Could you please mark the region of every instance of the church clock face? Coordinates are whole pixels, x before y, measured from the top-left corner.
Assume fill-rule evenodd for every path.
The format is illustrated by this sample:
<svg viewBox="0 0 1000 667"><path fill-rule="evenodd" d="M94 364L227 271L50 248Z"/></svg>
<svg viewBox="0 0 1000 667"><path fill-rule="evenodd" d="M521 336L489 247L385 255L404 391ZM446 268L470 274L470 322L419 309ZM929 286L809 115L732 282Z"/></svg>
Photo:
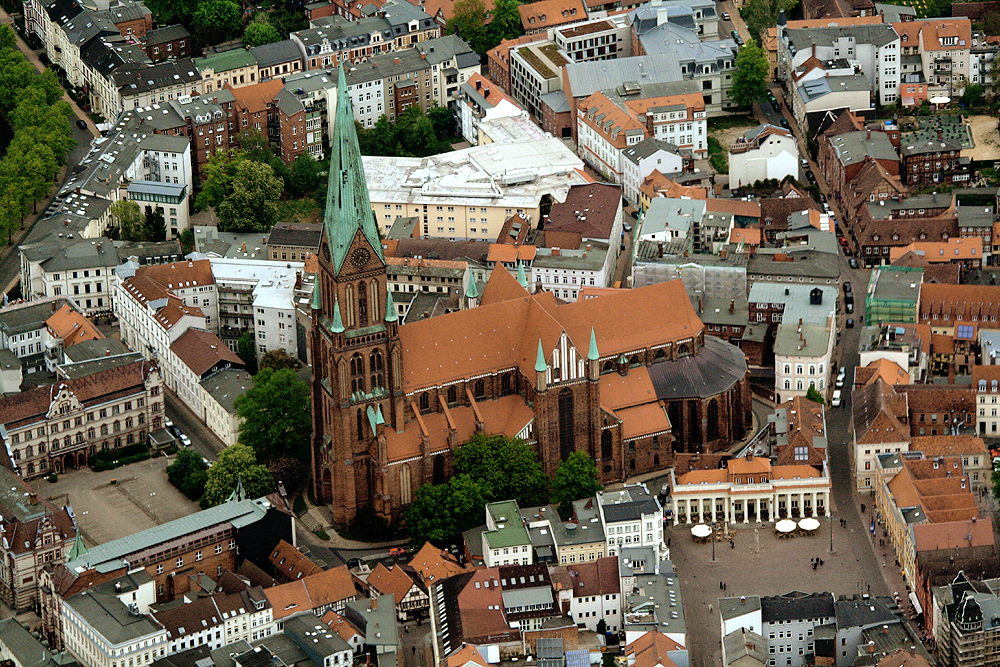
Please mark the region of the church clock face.
<svg viewBox="0 0 1000 667"><path fill-rule="evenodd" d="M363 248L358 248L351 254L351 261L354 266L360 268L366 265L370 261L371 256L368 250Z"/></svg>

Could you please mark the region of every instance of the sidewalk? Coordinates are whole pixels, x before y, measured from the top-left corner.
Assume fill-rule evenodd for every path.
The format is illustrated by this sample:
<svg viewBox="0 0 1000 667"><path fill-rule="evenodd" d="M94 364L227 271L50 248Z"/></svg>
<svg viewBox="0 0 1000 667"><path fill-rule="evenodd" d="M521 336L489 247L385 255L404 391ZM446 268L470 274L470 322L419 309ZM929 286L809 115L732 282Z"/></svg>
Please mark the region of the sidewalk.
<svg viewBox="0 0 1000 667"><path fill-rule="evenodd" d="M314 540L316 544L330 548L351 550L368 551L383 549L387 550L392 547L409 545L409 540L398 540L389 542L371 543L352 540L342 537L331 527L330 508L313 506L307 502L308 508L307 512L298 519L311 535L310 541ZM321 528L331 539L324 540L315 535L315 531Z"/></svg>

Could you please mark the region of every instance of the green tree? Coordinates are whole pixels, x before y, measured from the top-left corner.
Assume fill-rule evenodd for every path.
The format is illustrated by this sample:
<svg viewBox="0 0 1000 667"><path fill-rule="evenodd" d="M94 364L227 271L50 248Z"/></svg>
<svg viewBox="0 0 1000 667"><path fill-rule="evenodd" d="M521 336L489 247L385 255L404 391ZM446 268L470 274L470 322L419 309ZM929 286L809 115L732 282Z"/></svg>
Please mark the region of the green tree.
<svg viewBox="0 0 1000 667"><path fill-rule="evenodd" d="M145 4L149 8L159 25L180 24L191 25L193 17L198 6L198 0L149 0Z"/></svg>
<svg viewBox="0 0 1000 667"><path fill-rule="evenodd" d="M746 25L752 39L760 40L767 29L776 25L779 14L783 10L786 14L798 4L799 0L750 0L743 11L745 17Z"/></svg>
<svg viewBox="0 0 1000 667"><path fill-rule="evenodd" d="M300 366L299 361L282 349L275 350L271 350L262 355L259 361L259 369L266 369L277 370L288 369L297 370Z"/></svg>
<svg viewBox="0 0 1000 667"><path fill-rule="evenodd" d="M466 475L459 475L451 479L448 483L437 485L423 485L417 491L414 501L407 510L406 518L413 545L416 549L427 541L441 547L460 542L462 532L481 524L483 508L487 500L481 483Z"/></svg>
<svg viewBox="0 0 1000 667"><path fill-rule="evenodd" d="M491 21L488 28L489 45L488 50L500 44L503 40L516 38L524 34L518 7L522 4L517 0L495 0Z"/></svg>
<svg viewBox="0 0 1000 667"><path fill-rule="evenodd" d="M231 193L237 165L246 159L245 153L237 152L231 156L219 152L212 155L203 168L202 184L202 190L198 197L198 206L203 208L220 206L225 197Z"/></svg>
<svg viewBox="0 0 1000 667"><path fill-rule="evenodd" d="M230 0L201 0L194 14L193 21L196 33L205 44L216 44L233 38L243 33L242 12L240 5Z"/></svg>
<svg viewBox="0 0 1000 667"><path fill-rule="evenodd" d="M563 516L569 516L572 511L572 502L584 498L592 497L604 487L597 481L598 471L594 461L587 453L578 451L572 453L562 462L557 470L552 483L551 502L558 504L560 512Z"/></svg>
<svg viewBox="0 0 1000 667"><path fill-rule="evenodd" d="M201 455L190 449L183 449L178 453L174 462L167 467L168 480L186 496L193 500L197 500L202 496L207 480L207 467Z"/></svg>
<svg viewBox="0 0 1000 667"><path fill-rule="evenodd" d="M455 136L457 124L454 111L451 108L435 106L428 110L426 114L431 123L435 135L438 140L450 140Z"/></svg>
<svg viewBox="0 0 1000 667"><path fill-rule="evenodd" d="M320 185L321 180L319 163L310 154L304 154L295 159L291 172L291 187L297 194L304 195L310 193Z"/></svg>
<svg viewBox="0 0 1000 667"><path fill-rule="evenodd" d="M395 127L389 121L387 116L383 114L380 116L375 125L369 132L369 152L365 153L370 155L391 156L397 155L399 150L399 142L397 138Z"/></svg>
<svg viewBox="0 0 1000 667"><path fill-rule="evenodd" d="M255 47L281 41L282 37L278 30L272 25L266 21L255 21L249 24L244 32L243 42L248 47Z"/></svg>
<svg viewBox="0 0 1000 667"><path fill-rule="evenodd" d="M119 238L126 241L140 241L149 239L151 235L140 207L135 201L126 199L115 201L108 210L120 229Z"/></svg>
<svg viewBox="0 0 1000 667"><path fill-rule="evenodd" d="M811 383L805 396L807 400L823 405L825 402L824 397L820 391L816 389L815 385Z"/></svg>
<svg viewBox="0 0 1000 667"><path fill-rule="evenodd" d="M265 461L276 456L288 455L307 462L312 429L309 386L291 369L281 369L261 368L253 378L253 386L235 401L236 413L244 420L240 427L239 442L252 448L260 460Z"/></svg>
<svg viewBox="0 0 1000 667"><path fill-rule="evenodd" d="M964 99L968 107L977 107L983 102L985 91L983 86L977 83L966 86L964 90Z"/></svg>
<svg viewBox="0 0 1000 667"><path fill-rule="evenodd" d="M226 501L236 488L241 479L244 490L248 498L256 498L266 495L274 489L272 477L266 466L258 463L254 451L249 447L238 443L223 450L216 461L209 470L202 500L203 505L209 507L218 505Z"/></svg>
<svg viewBox="0 0 1000 667"><path fill-rule="evenodd" d="M983 21L983 30L986 36L996 36L1000 35L1000 13L996 12L990 12L985 15Z"/></svg>
<svg viewBox="0 0 1000 667"><path fill-rule="evenodd" d="M158 241L162 241L166 240L166 224L162 209L158 207L152 207L148 204L145 208L145 224L149 231L149 238L142 240Z"/></svg>
<svg viewBox="0 0 1000 667"><path fill-rule="evenodd" d="M444 34L457 34L466 41L473 50L481 56L485 54L489 48L487 31L485 26L486 22L485 6L483 0L458 0L454 5L453 17L446 24Z"/></svg>
<svg viewBox="0 0 1000 667"><path fill-rule="evenodd" d="M744 107L749 106L754 102L763 98L767 92L766 80L768 69L768 65L763 48L756 40L750 39L738 52L735 63L736 67L730 92L730 96L737 105Z"/></svg>
<svg viewBox="0 0 1000 667"><path fill-rule="evenodd" d="M489 501L516 499L522 507L544 505L549 499L549 480L534 450L521 440L498 435L477 434L455 452L455 474L467 474L482 485L483 492Z"/></svg>
<svg viewBox="0 0 1000 667"><path fill-rule="evenodd" d="M217 210L220 220L219 231L238 232L268 232L278 219L277 201L282 194L283 184L275 175L270 165L244 159L236 165L229 193L219 205Z"/></svg>
<svg viewBox="0 0 1000 667"><path fill-rule="evenodd" d="M182 251L185 255L194 251L195 246L194 237L194 231L192 227L189 227L181 232L178 239L181 245Z"/></svg>
<svg viewBox="0 0 1000 667"><path fill-rule="evenodd" d="M256 344L253 332L248 331L240 336L237 341L237 354L244 363L248 372L252 375L257 373L258 369L258 365L256 353Z"/></svg>

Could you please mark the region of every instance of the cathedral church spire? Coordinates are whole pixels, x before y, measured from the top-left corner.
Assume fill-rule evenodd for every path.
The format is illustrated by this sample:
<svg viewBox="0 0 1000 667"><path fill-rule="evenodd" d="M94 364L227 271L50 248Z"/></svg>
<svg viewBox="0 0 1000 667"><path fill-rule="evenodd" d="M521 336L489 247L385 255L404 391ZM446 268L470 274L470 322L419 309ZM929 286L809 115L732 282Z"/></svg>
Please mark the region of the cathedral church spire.
<svg viewBox="0 0 1000 667"><path fill-rule="evenodd" d="M340 66L338 73L336 112L330 148L331 159L329 171L327 199L324 217L325 231L330 243L331 260L336 273L341 270L359 228L379 258L384 260L382 248L370 201L359 148L350 98L347 87L344 69Z"/></svg>
<svg viewBox="0 0 1000 667"><path fill-rule="evenodd" d="M339 303L339 298L335 298L333 313L333 318L332 329L333 333L342 333L345 331Z"/></svg>
<svg viewBox="0 0 1000 667"><path fill-rule="evenodd" d="M523 262L518 262L517 280L518 282L523 288L528 289L528 283Z"/></svg>

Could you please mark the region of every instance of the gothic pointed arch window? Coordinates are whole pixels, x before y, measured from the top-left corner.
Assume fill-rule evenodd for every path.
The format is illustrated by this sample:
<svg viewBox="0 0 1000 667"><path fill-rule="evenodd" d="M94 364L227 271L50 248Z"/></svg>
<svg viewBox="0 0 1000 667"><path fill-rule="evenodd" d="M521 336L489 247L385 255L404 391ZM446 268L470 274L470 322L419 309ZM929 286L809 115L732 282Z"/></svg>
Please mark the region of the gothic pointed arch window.
<svg viewBox="0 0 1000 667"><path fill-rule="evenodd" d="M513 393L513 383L512 381L513 377L512 373L505 373L501 378L501 394L505 396Z"/></svg>
<svg viewBox="0 0 1000 667"><path fill-rule="evenodd" d="M558 398L558 403L560 451L560 456L563 461L574 451L575 432L574 399L572 390L568 388L561 391Z"/></svg>
<svg viewBox="0 0 1000 667"><path fill-rule="evenodd" d="M347 318L344 323L346 327L353 327L355 324L355 287L349 284L345 286L345 296L342 317Z"/></svg>
<svg viewBox="0 0 1000 667"><path fill-rule="evenodd" d="M376 322L380 319L379 313L381 312L380 303L380 296L379 292L380 288L379 284L377 280L373 280L369 285L369 303L371 312L373 316L372 320Z"/></svg>
<svg viewBox="0 0 1000 667"><path fill-rule="evenodd" d="M357 437L359 441L363 441L365 437L364 424L365 419L364 410L363 408L359 408L356 410L357 432Z"/></svg>
<svg viewBox="0 0 1000 667"><path fill-rule="evenodd" d="M482 379L475 381L474 387L473 394L476 399L484 397L485 393L485 383Z"/></svg>
<svg viewBox="0 0 1000 667"><path fill-rule="evenodd" d="M605 429L601 435L601 459L607 460L612 458L612 450L613 440L611 429Z"/></svg>
<svg viewBox="0 0 1000 667"><path fill-rule="evenodd" d="M402 505L409 505L412 501L412 481L411 470L409 464L402 464L400 467L399 477L400 487L400 501Z"/></svg>
<svg viewBox="0 0 1000 667"><path fill-rule="evenodd" d="M365 381L364 377L365 371L365 363L364 359L360 353L355 353L352 357L350 362L351 384L351 392L365 392Z"/></svg>
<svg viewBox="0 0 1000 667"><path fill-rule="evenodd" d="M371 386L373 390L377 388L384 388L385 384L384 379L384 365L382 353L380 349L374 349L369 357L369 368L371 380Z"/></svg>
<svg viewBox="0 0 1000 667"><path fill-rule="evenodd" d="M448 388L447 395L447 402L449 405L457 403L458 399L457 394L457 386L453 385Z"/></svg>
<svg viewBox="0 0 1000 667"><path fill-rule="evenodd" d="M358 326L365 326L368 322L368 298L366 283L362 282L358 284L358 294L357 298L358 302Z"/></svg>
<svg viewBox="0 0 1000 667"><path fill-rule="evenodd" d="M429 404L430 401L428 393L425 392L420 395L419 400L419 409L422 414L430 411Z"/></svg>

